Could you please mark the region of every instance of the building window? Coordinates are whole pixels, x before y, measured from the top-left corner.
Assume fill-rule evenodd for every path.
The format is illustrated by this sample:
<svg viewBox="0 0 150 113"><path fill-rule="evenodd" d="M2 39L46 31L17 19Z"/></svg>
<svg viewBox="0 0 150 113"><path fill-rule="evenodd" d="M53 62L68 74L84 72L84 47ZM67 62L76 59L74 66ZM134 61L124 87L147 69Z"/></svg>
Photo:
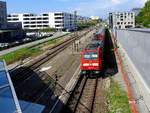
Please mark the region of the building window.
<svg viewBox="0 0 150 113"><path fill-rule="evenodd" d="M37 20L42 20L42 18L37 18Z"/></svg>
<svg viewBox="0 0 150 113"><path fill-rule="evenodd" d="M30 26L28 25L27 25L23 27L25 27L26 28Z"/></svg>
<svg viewBox="0 0 150 113"><path fill-rule="evenodd" d="M32 25L29 27L36 27L36 25Z"/></svg>
<svg viewBox="0 0 150 113"><path fill-rule="evenodd" d="M55 21L55 23L64 23L61 21Z"/></svg>
<svg viewBox="0 0 150 113"><path fill-rule="evenodd" d="M47 14L43 14L43 16L50 16Z"/></svg>
<svg viewBox="0 0 150 113"><path fill-rule="evenodd" d="M36 18L31 18L31 20L36 20Z"/></svg>
<svg viewBox="0 0 150 113"><path fill-rule="evenodd" d="M57 13L53 14L56 16L63 16L63 13Z"/></svg>
<svg viewBox="0 0 150 113"><path fill-rule="evenodd" d="M43 25L43 27L50 27L47 25Z"/></svg>
<svg viewBox="0 0 150 113"><path fill-rule="evenodd" d="M27 17L31 15L28 14L24 14L23 16Z"/></svg>
<svg viewBox="0 0 150 113"><path fill-rule="evenodd" d="M43 22L39 21L36 23L40 23L39 24Z"/></svg>
<svg viewBox="0 0 150 113"><path fill-rule="evenodd" d="M50 23L47 21L43 21L43 23Z"/></svg>
<svg viewBox="0 0 150 113"><path fill-rule="evenodd" d="M64 19L64 17L55 17L55 19Z"/></svg>
<svg viewBox="0 0 150 113"><path fill-rule="evenodd" d="M25 18L22 20L29 20L29 18Z"/></svg>
<svg viewBox="0 0 150 113"><path fill-rule="evenodd" d="M29 24L29 22L24 22L24 24Z"/></svg>
<svg viewBox="0 0 150 113"><path fill-rule="evenodd" d="M9 17L11 17L11 15L6 16Z"/></svg>
<svg viewBox="0 0 150 113"><path fill-rule="evenodd" d="M37 25L37 27L42 27L42 25Z"/></svg>
<svg viewBox="0 0 150 113"><path fill-rule="evenodd" d="M50 18L43 18L43 20L48 20Z"/></svg>
<svg viewBox="0 0 150 113"><path fill-rule="evenodd" d="M55 25L55 27L63 27L63 25Z"/></svg>
<svg viewBox="0 0 150 113"><path fill-rule="evenodd" d="M12 17L18 17L18 15L12 15Z"/></svg>
<svg viewBox="0 0 150 113"><path fill-rule="evenodd" d="M11 19L6 19L9 21L11 21Z"/></svg>
<svg viewBox="0 0 150 113"><path fill-rule="evenodd" d="M117 22L118 26L120 23L121 22Z"/></svg>
<svg viewBox="0 0 150 113"><path fill-rule="evenodd" d="M30 22L31 24L35 24L37 22Z"/></svg>

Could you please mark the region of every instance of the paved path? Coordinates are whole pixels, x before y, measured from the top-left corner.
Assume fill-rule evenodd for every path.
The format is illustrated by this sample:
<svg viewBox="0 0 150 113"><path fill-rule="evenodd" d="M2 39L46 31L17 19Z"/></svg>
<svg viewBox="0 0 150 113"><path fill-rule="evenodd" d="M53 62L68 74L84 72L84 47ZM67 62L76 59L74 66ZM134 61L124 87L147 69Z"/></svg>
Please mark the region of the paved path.
<svg viewBox="0 0 150 113"><path fill-rule="evenodd" d="M56 33L51 37L44 39L39 40L32 42L28 43L18 46L11 48L1 51L0 52L0 56L14 51L25 47L29 47L37 44L42 43L51 39L56 38L63 35L67 33L68 32L58 32Z"/></svg>

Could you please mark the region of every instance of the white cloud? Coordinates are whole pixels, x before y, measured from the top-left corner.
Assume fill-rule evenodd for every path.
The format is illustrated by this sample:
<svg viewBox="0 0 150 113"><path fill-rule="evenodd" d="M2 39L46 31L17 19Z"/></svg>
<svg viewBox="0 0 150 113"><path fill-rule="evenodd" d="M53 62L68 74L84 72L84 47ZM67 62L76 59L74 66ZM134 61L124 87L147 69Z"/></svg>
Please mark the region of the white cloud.
<svg viewBox="0 0 150 113"><path fill-rule="evenodd" d="M135 7L139 7L143 6L143 4L148 0L131 0L133 1L129 0L89 0L91 1L83 2L79 2L75 7L71 7L67 9L70 10L71 8L71 11L77 10L79 14L87 16L93 16L91 15L98 16L108 16L109 11L110 12L117 11L125 11L130 10Z"/></svg>
<svg viewBox="0 0 150 113"><path fill-rule="evenodd" d="M140 2L139 0L140 4L144 5L147 0L140 0Z"/></svg>
<svg viewBox="0 0 150 113"><path fill-rule="evenodd" d="M104 0L106 1L102 0L90 0L92 1L84 2L80 2L75 8L75 9L73 8L75 7L71 8L72 10L77 10L80 14L85 15L91 16L92 15L97 15L95 16L100 15L106 15L108 14L108 10L110 11L111 9L115 9L117 5L124 3L126 0Z"/></svg>
<svg viewBox="0 0 150 113"><path fill-rule="evenodd" d="M115 4L120 4L121 2L121 0L110 0Z"/></svg>

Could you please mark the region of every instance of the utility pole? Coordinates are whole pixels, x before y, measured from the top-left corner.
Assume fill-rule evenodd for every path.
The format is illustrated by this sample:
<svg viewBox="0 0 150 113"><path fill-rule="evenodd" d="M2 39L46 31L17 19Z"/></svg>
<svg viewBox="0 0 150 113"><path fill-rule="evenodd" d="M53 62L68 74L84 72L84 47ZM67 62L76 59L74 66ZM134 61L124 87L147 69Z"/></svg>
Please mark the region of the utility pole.
<svg viewBox="0 0 150 113"><path fill-rule="evenodd" d="M77 11L74 11L74 36L72 37L75 37L75 41L73 43L73 47L72 54L73 52L73 51L77 51L77 46L78 48L77 42L78 41L76 41L78 37L77 28Z"/></svg>

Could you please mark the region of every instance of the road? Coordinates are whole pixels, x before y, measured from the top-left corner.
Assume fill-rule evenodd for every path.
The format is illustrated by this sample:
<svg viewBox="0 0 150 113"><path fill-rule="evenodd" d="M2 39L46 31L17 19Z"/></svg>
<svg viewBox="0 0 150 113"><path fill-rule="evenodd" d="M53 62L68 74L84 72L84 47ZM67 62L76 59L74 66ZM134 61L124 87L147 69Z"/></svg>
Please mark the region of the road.
<svg viewBox="0 0 150 113"><path fill-rule="evenodd" d="M58 32L56 33L51 37L44 39L39 40L32 42L28 43L18 46L11 48L1 51L0 52L0 56L3 55L5 55L6 54L14 51L25 47L30 47L37 44L45 42L51 39L53 39L64 35L68 32Z"/></svg>

